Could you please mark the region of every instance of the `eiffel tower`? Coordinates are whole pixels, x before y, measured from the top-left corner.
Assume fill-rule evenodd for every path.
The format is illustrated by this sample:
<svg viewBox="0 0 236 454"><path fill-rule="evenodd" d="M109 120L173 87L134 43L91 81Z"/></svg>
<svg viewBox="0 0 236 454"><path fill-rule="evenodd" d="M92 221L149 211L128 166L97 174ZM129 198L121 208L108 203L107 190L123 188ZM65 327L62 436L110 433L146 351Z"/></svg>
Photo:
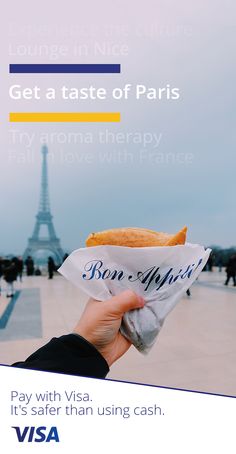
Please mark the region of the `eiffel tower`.
<svg viewBox="0 0 236 454"><path fill-rule="evenodd" d="M59 265L62 262L64 253L61 247L59 238L57 238L52 220L53 216L51 215L49 201L48 182L47 159L48 149L46 145L42 145L42 163L41 186L39 209L38 213L36 216L36 222L32 236L28 240L28 244L23 256L23 260L28 256L32 256L36 262L40 261L45 263L47 261L47 257L51 255ZM46 227L47 235L48 236L40 237L40 231L42 226Z"/></svg>

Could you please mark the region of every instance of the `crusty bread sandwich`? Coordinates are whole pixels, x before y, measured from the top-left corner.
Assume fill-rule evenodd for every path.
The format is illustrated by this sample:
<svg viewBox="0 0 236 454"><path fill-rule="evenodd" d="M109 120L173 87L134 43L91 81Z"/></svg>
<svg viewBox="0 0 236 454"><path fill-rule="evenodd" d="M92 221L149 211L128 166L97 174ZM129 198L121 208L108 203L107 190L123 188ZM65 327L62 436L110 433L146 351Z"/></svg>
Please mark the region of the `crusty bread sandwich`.
<svg viewBox="0 0 236 454"><path fill-rule="evenodd" d="M186 239L187 227L182 228L180 231L175 234L170 234L162 232L158 232L150 230L144 228L126 227L128 228L116 228L95 233L91 233L88 237L86 241L86 246L89 247L104 245L124 246L129 247L145 247L166 246L170 246L181 245L185 244Z"/></svg>

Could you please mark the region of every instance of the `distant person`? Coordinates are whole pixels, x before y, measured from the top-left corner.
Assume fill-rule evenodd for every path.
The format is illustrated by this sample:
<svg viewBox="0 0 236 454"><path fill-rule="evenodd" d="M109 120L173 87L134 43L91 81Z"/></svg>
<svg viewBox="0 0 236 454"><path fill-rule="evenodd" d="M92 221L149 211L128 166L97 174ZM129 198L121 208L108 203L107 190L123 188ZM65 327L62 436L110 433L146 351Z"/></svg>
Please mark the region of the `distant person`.
<svg viewBox="0 0 236 454"><path fill-rule="evenodd" d="M5 262L4 273L4 278L7 284L7 297L13 297L14 295L14 282L17 278L17 270L16 265L14 259L10 260L12 261L9 260Z"/></svg>
<svg viewBox="0 0 236 454"><path fill-rule="evenodd" d="M1 294L1 279L3 275L3 260L1 256L0 259L0 296Z"/></svg>
<svg viewBox="0 0 236 454"><path fill-rule="evenodd" d="M20 280L22 281L22 271L20 262L18 257L14 257L13 256L12 261L15 265L17 274L17 278L15 279L17 279L19 275Z"/></svg>
<svg viewBox="0 0 236 454"><path fill-rule="evenodd" d="M24 264L23 260L21 256L20 255L17 259L17 265L16 263L17 269L17 277L19 278L20 282L22 282L22 278L24 266Z"/></svg>
<svg viewBox="0 0 236 454"><path fill-rule="evenodd" d="M218 260L218 271L221 272L222 272L223 262L222 258L220 257Z"/></svg>
<svg viewBox="0 0 236 454"><path fill-rule="evenodd" d="M26 260L25 259L26 271L27 276L31 276L34 275L34 262L31 256L28 256Z"/></svg>
<svg viewBox="0 0 236 454"><path fill-rule="evenodd" d="M54 271L56 271L56 266L54 261L52 257L50 256L49 255L48 262L48 279L53 279Z"/></svg>
<svg viewBox="0 0 236 454"><path fill-rule="evenodd" d="M213 271L213 258L212 254L210 254L207 264L207 269L210 273L211 272Z"/></svg>
<svg viewBox="0 0 236 454"><path fill-rule="evenodd" d="M226 273L227 277L224 285L228 285L230 278L234 279L233 280L233 285L236 286L236 256L235 254L230 257L228 262L226 266Z"/></svg>

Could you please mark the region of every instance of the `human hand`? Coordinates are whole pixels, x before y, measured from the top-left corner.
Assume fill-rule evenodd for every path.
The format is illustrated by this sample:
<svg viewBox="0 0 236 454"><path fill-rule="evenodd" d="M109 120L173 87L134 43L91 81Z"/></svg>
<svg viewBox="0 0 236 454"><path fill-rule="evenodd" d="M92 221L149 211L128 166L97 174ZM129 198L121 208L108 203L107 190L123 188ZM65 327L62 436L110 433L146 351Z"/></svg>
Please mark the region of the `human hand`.
<svg viewBox="0 0 236 454"><path fill-rule="evenodd" d="M81 317L78 323L74 329L74 333L78 334L94 345L96 349L100 352L110 366L128 350L131 344L119 331L123 315L126 311L143 308L145 302L143 298L139 296L131 290L127 290L112 298L103 302L92 299L89 300Z"/></svg>

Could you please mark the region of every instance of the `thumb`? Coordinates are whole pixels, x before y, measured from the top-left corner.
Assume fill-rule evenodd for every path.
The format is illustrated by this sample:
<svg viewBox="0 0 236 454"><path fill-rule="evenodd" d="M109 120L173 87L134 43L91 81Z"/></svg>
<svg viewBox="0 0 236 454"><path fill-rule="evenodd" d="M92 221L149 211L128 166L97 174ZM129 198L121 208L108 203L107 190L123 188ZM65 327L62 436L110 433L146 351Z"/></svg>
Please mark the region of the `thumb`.
<svg viewBox="0 0 236 454"><path fill-rule="evenodd" d="M109 309L115 310L117 314L121 316L126 312L130 310L141 308L145 305L145 300L134 292L130 290L126 290L107 301L107 305L109 305Z"/></svg>

